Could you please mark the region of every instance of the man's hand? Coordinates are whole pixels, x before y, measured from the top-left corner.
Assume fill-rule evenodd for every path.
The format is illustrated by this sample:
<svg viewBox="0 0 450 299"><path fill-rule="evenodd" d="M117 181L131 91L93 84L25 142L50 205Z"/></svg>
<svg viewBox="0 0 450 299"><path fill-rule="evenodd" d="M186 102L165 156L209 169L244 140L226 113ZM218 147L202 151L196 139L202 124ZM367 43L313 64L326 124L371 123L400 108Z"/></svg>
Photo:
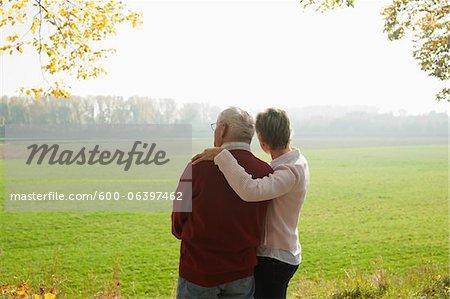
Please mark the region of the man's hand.
<svg viewBox="0 0 450 299"><path fill-rule="evenodd" d="M214 159L223 149L219 147L214 147L216 148L211 148L205 149L202 153L195 155L192 159L192 165L194 165L202 161L213 161Z"/></svg>

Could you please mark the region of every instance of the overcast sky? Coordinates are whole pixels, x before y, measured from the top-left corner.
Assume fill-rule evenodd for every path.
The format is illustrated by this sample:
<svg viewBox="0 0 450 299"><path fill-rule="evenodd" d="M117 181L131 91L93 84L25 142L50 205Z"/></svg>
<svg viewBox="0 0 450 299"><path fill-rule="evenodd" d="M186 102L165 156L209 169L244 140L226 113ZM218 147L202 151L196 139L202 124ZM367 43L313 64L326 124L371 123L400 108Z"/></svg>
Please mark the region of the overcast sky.
<svg viewBox="0 0 450 299"><path fill-rule="evenodd" d="M389 42L382 30L383 24L380 12L386 1L356 1L355 9L346 9L324 14L304 10L297 0L247 1L177 1L163 0L159 1L130 1L129 6L144 13L144 24L142 29L134 30L123 27L111 44L118 52L103 63L109 73L106 77L97 80L68 82L74 94L87 95L109 94L126 96L137 95L159 98L172 98L179 102L209 102L222 107L236 105L246 109L273 106L284 108L318 105L365 105L377 107L383 112L404 110L411 114L419 114L431 111L447 111L448 104L435 102L435 94L444 84L421 71L411 54L412 48L407 41ZM2 56L2 94L13 95L21 85L33 85L42 81L36 55L25 53L19 57Z"/></svg>

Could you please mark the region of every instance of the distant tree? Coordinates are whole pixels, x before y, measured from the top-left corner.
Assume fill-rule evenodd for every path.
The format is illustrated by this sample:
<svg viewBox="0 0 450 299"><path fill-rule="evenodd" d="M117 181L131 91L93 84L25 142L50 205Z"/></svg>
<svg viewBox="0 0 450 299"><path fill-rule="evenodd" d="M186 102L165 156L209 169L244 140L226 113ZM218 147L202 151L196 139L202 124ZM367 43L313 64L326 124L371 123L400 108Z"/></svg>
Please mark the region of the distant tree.
<svg viewBox="0 0 450 299"><path fill-rule="evenodd" d="M221 108L212 105L208 103L184 103L180 109L179 108L179 113L177 121L179 123L189 123L197 126L200 128L205 128L209 132L211 123L216 121L217 116L220 114Z"/></svg>
<svg viewBox="0 0 450 299"><path fill-rule="evenodd" d="M413 56L418 62L422 70L429 75L446 82L450 79L450 0L392 0L392 3L383 9L382 14L384 18L384 32L386 32L389 40L398 40L410 33L413 44ZM322 12L338 7L349 6L354 6L354 0L299 0L305 7L312 6ZM450 102L450 88L446 87L436 94L437 101L446 101Z"/></svg>
<svg viewBox="0 0 450 299"><path fill-rule="evenodd" d="M157 100L146 97L142 97L134 96L130 98L129 97L128 101L130 108L129 107L132 117L131 122L136 124L155 123L162 118L160 116L160 112L157 108Z"/></svg>
<svg viewBox="0 0 450 299"><path fill-rule="evenodd" d="M105 48L101 42L117 32L117 24L128 23L135 27L141 24L141 15L137 13L128 11L122 1L116 0L0 0L0 29L7 34L4 40L0 40L0 56L7 52L11 55L21 54L26 50L37 52L42 70L43 83L31 88L20 88L21 92L27 95L32 95L37 98L42 95L60 98L68 98L70 94L60 77L62 75L75 77L79 79L94 78L107 71L100 64L101 60L107 57L114 49Z"/></svg>
<svg viewBox="0 0 450 299"><path fill-rule="evenodd" d="M200 109L201 105L200 103L184 103L181 108L179 114L178 121L181 123L185 123L196 124L200 122L201 120L200 113L201 113Z"/></svg>
<svg viewBox="0 0 450 299"><path fill-rule="evenodd" d="M159 117L160 118L156 119L156 123L165 123L167 124L174 123L178 115L178 109L176 101L172 99L168 98L166 99L159 99L157 102L156 108L159 113Z"/></svg>

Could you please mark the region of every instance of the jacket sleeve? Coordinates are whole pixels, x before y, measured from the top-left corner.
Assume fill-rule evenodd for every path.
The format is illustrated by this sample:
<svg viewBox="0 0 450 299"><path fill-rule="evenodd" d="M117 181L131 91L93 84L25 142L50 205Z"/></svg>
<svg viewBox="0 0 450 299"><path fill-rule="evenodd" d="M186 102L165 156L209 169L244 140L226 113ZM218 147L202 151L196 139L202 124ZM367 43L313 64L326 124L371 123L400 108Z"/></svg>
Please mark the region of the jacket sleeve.
<svg viewBox="0 0 450 299"><path fill-rule="evenodd" d="M188 216L186 214L188 213L182 212L172 212L172 233L176 238L181 240L182 236L183 226L186 221Z"/></svg>
<svg viewBox="0 0 450 299"><path fill-rule="evenodd" d="M183 228L189 217L192 210L192 166L190 162L185 169L181 177L175 194L175 198L173 202L173 206L171 218L172 222L172 234L178 239L182 239Z"/></svg>
<svg viewBox="0 0 450 299"><path fill-rule="evenodd" d="M224 175L227 181L232 188L244 201L253 202L263 201L279 197L289 192L298 182L300 175L294 165L281 165L275 169L273 173L261 178L253 179L251 175L247 173L243 167L239 165L237 161L229 151L224 150L214 158L214 162L219 168Z"/></svg>

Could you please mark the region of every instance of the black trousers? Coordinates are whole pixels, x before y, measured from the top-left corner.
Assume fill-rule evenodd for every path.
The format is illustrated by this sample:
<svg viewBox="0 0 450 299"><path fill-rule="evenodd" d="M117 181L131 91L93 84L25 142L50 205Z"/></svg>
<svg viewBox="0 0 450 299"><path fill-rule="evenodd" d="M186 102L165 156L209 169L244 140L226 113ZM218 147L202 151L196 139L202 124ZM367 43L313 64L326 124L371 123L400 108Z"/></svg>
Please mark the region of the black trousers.
<svg viewBox="0 0 450 299"><path fill-rule="evenodd" d="M258 263L255 269L255 290L254 299L279 299L286 298L287 287L290 280L298 268L298 265L295 266L290 264L279 261L279 260L267 257L258 257Z"/></svg>

